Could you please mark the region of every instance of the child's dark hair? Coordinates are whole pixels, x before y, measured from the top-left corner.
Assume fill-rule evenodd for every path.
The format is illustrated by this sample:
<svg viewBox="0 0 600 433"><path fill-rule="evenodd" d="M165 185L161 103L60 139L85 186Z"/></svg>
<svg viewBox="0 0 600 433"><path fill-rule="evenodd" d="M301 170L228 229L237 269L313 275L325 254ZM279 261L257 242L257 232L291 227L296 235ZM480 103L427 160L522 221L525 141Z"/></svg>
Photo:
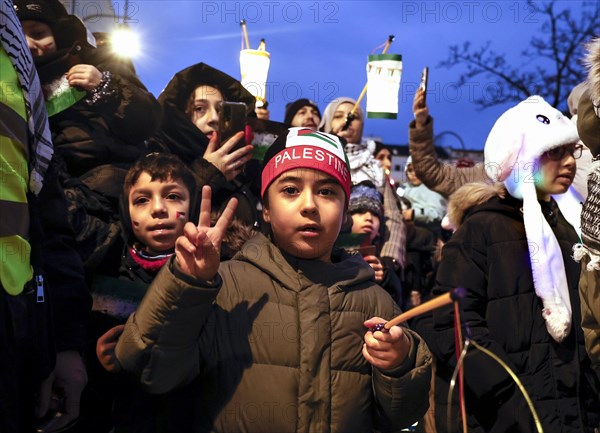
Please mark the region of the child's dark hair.
<svg viewBox="0 0 600 433"><path fill-rule="evenodd" d="M155 152L147 155L137 160L129 170L124 180L123 193L127 198L131 189L138 180L141 174L145 172L149 174L152 181L158 180L164 182L171 180L181 181L187 187L191 200L194 196L196 191L196 181L193 173L180 158L173 154L167 153L159 153Z"/></svg>

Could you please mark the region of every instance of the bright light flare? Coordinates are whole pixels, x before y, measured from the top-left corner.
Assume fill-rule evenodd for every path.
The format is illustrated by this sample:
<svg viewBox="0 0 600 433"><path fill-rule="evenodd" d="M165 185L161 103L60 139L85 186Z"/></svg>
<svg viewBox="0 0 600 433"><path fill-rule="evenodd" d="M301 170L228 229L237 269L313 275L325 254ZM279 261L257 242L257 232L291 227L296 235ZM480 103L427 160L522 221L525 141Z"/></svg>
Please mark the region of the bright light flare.
<svg viewBox="0 0 600 433"><path fill-rule="evenodd" d="M141 54L141 47L139 35L131 30L129 29L126 28L122 29L118 29L111 32L110 40L112 52L117 56L122 58L133 59L137 57Z"/></svg>

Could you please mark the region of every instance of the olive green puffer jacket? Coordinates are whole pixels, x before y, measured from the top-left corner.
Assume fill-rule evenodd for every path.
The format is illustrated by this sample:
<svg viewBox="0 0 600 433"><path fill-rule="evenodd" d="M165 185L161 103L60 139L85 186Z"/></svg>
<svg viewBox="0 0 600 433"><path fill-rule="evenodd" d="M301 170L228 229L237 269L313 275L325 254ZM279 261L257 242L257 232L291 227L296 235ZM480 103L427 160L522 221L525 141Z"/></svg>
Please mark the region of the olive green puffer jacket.
<svg viewBox="0 0 600 433"><path fill-rule="evenodd" d="M402 365L393 371L379 371L367 362L361 353L365 331L364 321L374 316L389 319L400 311L388 294L373 282L373 271L360 256L334 250L334 263L298 259L285 255L264 236L259 235L249 241L231 261L222 263L215 286L187 283L173 261L160 272L137 311L130 317L117 348L117 355L124 368L141 374L141 381L153 392L164 392L196 378L200 389L193 431L236 432L344 432L399 431L422 417L428 406L431 357L426 345L416 333L406 330L411 342L411 351Z"/></svg>

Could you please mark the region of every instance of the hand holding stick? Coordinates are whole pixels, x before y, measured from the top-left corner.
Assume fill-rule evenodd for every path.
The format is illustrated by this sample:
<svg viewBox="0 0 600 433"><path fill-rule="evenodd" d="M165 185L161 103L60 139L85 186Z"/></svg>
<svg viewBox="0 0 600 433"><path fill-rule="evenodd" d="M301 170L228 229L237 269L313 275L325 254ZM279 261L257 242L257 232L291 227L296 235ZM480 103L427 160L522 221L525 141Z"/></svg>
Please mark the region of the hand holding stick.
<svg viewBox="0 0 600 433"><path fill-rule="evenodd" d="M373 332L377 331L388 332L391 327L399 324L419 315L423 314L449 304L465 297L466 293L466 289L462 288L456 288L451 291L430 300L399 315L387 322L377 324L371 329Z"/></svg>

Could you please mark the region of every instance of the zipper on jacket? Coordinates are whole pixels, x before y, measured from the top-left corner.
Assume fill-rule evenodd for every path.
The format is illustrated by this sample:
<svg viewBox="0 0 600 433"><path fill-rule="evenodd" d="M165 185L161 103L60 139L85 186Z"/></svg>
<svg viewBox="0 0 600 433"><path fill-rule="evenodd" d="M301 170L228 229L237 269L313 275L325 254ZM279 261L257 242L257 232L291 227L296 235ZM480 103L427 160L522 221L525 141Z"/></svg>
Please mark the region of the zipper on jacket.
<svg viewBox="0 0 600 433"><path fill-rule="evenodd" d="M36 281L37 291L36 295L36 299L37 303L44 303L45 301L44 286L44 280L42 275L38 275L35 277Z"/></svg>

